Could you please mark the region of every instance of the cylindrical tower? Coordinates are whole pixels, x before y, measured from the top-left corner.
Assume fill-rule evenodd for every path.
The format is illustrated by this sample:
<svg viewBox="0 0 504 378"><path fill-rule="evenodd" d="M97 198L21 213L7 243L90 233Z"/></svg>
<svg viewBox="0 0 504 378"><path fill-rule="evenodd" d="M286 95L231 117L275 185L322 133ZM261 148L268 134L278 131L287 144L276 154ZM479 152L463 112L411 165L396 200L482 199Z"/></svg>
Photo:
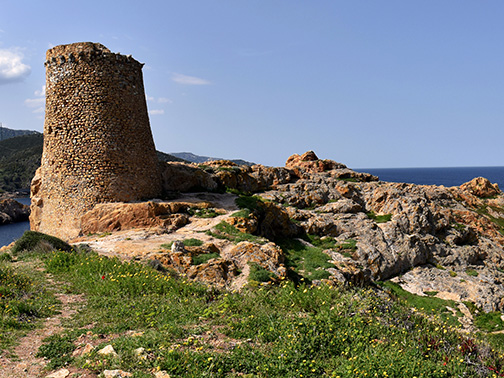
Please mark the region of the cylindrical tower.
<svg viewBox="0 0 504 378"><path fill-rule="evenodd" d="M32 229L67 239L77 236L80 231L80 217L98 203L109 202L127 202L159 196L161 189L161 184L157 158L149 123L141 69L143 65L131 57L113 53L101 44L86 42L57 46L47 51L46 70L46 108L44 130L44 148L41 165L32 183L32 215L30 220Z"/></svg>

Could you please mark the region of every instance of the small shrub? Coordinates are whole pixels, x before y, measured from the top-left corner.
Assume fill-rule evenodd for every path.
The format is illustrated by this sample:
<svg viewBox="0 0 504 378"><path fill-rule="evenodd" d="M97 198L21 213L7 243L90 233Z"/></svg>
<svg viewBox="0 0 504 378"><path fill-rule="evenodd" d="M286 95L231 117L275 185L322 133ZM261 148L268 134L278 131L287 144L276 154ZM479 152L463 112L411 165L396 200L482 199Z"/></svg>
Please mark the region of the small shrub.
<svg viewBox="0 0 504 378"><path fill-rule="evenodd" d="M456 277L457 275L457 273L453 271L452 272L450 269L449 274L451 277Z"/></svg>
<svg viewBox="0 0 504 378"><path fill-rule="evenodd" d="M5 253L0 254L0 262L10 262L12 261L12 257L9 253L5 252Z"/></svg>
<svg viewBox="0 0 504 378"><path fill-rule="evenodd" d="M242 195L235 199L235 201L236 205L241 209L247 209L253 212L259 209L260 209L260 205L263 201L261 197L257 196L244 196Z"/></svg>
<svg viewBox="0 0 504 378"><path fill-rule="evenodd" d="M438 262L435 266L437 269L441 270L445 270L447 269L440 264Z"/></svg>
<svg viewBox="0 0 504 378"><path fill-rule="evenodd" d="M479 274L476 270L472 269L468 268L470 269L466 269L466 274L473 277L477 277Z"/></svg>
<svg viewBox="0 0 504 378"><path fill-rule="evenodd" d="M34 231L26 231L16 242L12 249L12 253L16 255L24 251L32 251L36 249L41 244L48 243L52 248L56 250L67 251L72 251L73 249L69 244L56 237Z"/></svg>
<svg viewBox="0 0 504 378"><path fill-rule="evenodd" d="M264 282L268 282L271 278L275 277L275 275L258 264L256 263L249 263L250 268L249 281Z"/></svg>
<svg viewBox="0 0 504 378"><path fill-rule="evenodd" d="M165 243L160 245L160 247L164 249L169 249L170 251L173 244L173 242L169 242L171 243Z"/></svg>

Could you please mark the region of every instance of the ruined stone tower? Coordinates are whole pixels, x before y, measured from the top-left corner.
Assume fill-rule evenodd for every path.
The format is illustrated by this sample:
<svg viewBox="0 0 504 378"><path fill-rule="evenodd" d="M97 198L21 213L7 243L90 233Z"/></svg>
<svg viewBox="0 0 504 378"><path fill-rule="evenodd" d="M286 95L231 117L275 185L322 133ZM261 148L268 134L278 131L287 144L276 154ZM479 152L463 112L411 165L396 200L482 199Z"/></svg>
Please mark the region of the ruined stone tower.
<svg viewBox="0 0 504 378"><path fill-rule="evenodd" d="M32 202L31 229L50 234L66 239L79 236L81 216L98 203L109 202L127 202L159 196L161 189L157 158L148 118L142 75L142 64L131 57L113 53L101 44L87 42L56 46L46 52L46 108L44 128L44 147L41 165L32 182Z"/></svg>

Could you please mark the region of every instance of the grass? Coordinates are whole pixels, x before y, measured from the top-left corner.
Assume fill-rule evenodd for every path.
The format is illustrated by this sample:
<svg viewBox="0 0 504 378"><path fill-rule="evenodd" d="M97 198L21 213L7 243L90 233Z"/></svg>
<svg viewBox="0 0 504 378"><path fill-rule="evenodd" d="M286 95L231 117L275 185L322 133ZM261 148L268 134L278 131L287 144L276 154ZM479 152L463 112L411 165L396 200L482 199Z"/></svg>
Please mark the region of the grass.
<svg viewBox="0 0 504 378"><path fill-rule="evenodd" d="M119 369L130 372L135 377L152 377L152 372L161 370L174 377L212 377L225 378L248 377L341 377L434 377L490 377L504 374L504 340L500 334L485 337L491 346L476 335L466 335L458 332L452 314L447 313L446 306L455 307L453 303L432 297L419 297L406 292L390 282L381 284L390 295L380 289L308 284L302 276L298 284L286 279L275 285L249 287L240 292L219 291L181 278L172 277L135 262L123 262L116 258L108 258L92 253L54 251L30 255L31 261L42 262L53 279L64 283L69 292L85 294L85 306L63 323L65 330L47 339L39 350L39 356L47 357L50 367L75 366L97 375L106 370ZM320 247L307 247L297 240L283 243L291 267L307 275L307 262L322 258ZM76 339L83 333L96 345L94 351L84 357L72 357ZM102 357L96 352L110 343L117 352L117 356ZM11 274L4 282L20 282L21 287L27 288L24 279L13 278L14 266L9 266ZM255 279L265 280L260 270L251 265ZM146 351L138 357L134 351L142 346ZM34 279L32 287L40 287Z"/></svg>
<svg viewBox="0 0 504 378"><path fill-rule="evenodd" d="M40 324L40 320L54 314L57 302L52 292L48 290L44 282L42 275L32 267L23 271L22 269L13 267L11 263L3 261L0 265L0 349L4 349L13 345L17 339L27 331L36 327Z"/></svg>
<svg viewBox="0 0 504 378"><path fill-rule="evenodd" d="M330 273L324 269L336 267L331 263L329 261L329 256L323 252L324 248L307 246L297 239L284 239L278 243L282 247L287 259L286 266L293 269L298 274L309 281L314 280L318 280L330 277Z"/></svg>
<svg viewBox="0 0 504 378"><path fill-rule="evenodd" d="M376 223L384 223L390 221L392 217L392 214L389 214L377 215L372 211L371 211L367 213L366 214L369 219L373 219Z"/></svg>
<svg viewBox="0 0 504 378"><path fill-rule="evenodd" d="M238 243L243 241L247 241L260 244L265 244L267 241L267 239L247 233L243 233L233 226L223 221L216 225L213 230L207 232L208 235L221 239L226 239L231 241L235 243Z"/></svg>
<svg viewBox="0 0 504 378"><path fill-rule="evenodd" d="M450 310L445 307L458 308L455 302L434 297L438 292L425 292L426 296L420 296L410 293L403 289L397 284L390 281L380 283L381 286L389 290L391 294L392 294L407 305L414 308L419 311L422 311L428 314L437 314L445 323L455 326L459 324L457 319Z"/></svg>
<svg viewBox="0 0 504 378"><path fill-rule="evenodd" d="M193 257L192 261L193 265L199 265L203 264L207 262L211 259L218 258L220 257L220 254L217 252L212 252L214 253L201 254Z"/></svg>
<svg viewBox="0 0 504 378"><path fill-rule="evenodd" d="M137 377L149 376L151 370L163 370L172 376L195 377L338 377L373 376L386 377L442 377L473 376L482 369L488 372L503 361L500 354L487 349L475 340L460 334L440 319L430 320L411 311L408 304L378 295L375 289L342 288L325 285L317 287L285 281L278 286L251 288L240 293L218 292L190 282L173 279L134 263L125 263L91 254L84 254L56 252L46 259L47 268L59 279L68 280L74 289L86 293L88 305L67 324L67 331L46 341L39 353L49 358L53 367L67 363L99 372L108 369L121 369L132 373ZM95 338L114 336L113 340L99 343L95 350L111 342L118 357L101 357L95 351L83 358L66 359L78 330L86 326ZM146 348L146 358L136 357L134 350L140 347ZM128 336L126 330L135 330L139 336Z"/></svg>
<svg viewBox="0 0 504 378"><path fill-rule="evenodd" d="M476 270L468 268L469 269L466 269L465 273L470 276L475 277L477 277L479 274Z"/></svg>
<svg viewBox="0 0 504 378"><path fill-rule="evenodd" d="M213 208L206 209L204 208L188 208L188 213L193 216L195 216L199 218L213 218L218 216L220 214Z"/></svg>

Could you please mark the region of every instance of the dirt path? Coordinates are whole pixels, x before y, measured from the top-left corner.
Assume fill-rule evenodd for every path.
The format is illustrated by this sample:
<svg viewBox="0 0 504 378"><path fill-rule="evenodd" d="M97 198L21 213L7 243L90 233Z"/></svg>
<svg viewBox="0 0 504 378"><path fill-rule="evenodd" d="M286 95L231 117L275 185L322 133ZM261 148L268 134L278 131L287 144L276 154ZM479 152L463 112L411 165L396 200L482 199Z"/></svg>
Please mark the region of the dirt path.
<svg viewBox="0 0 504 378"><path fill-rule="evenodd" d="M61 303L61 312L50 318L47 318L42 328L38 328L30 332L20 340L19 344L14 349L14 357L1 355L0 360L0 378L32 378L45 377L51 373L43 371L47 362L42 358L35 357L39 348L42 344L42 340L52 335L59 333L63 330L60 322L64 319L69 318L77 311L77 307L84 301L83 295L67 294L63 294L59 293L55 295ZM58 284L49 279L49 285L57 288Z"/></svg>

